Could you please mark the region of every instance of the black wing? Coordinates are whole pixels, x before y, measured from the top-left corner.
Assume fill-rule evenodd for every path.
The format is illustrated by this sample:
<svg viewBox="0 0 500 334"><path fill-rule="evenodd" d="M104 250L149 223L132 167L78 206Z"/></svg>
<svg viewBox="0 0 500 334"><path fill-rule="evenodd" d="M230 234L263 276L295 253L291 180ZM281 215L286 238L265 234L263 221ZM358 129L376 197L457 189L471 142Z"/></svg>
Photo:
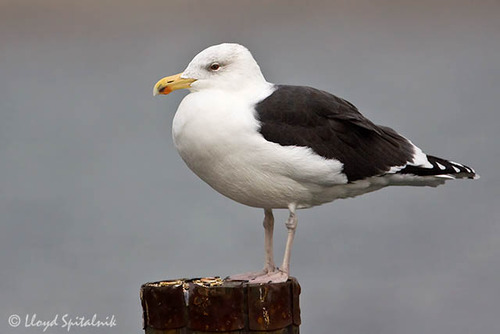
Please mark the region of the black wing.
<svg viewBox="0 0 500 334"><path fill-rule="evenodd" d="M362 115L355 106L348 102L327 92L308 87L297 86L279 85L271 95L256 105L257 116L261 124L260 132L266 140L285 146L298 146L309 147L316 153L327 159L336 159L344 164L343 172L350 182L385 173L393 166L404 166L408 162L413 161L414 149L410 142L390 128L376 125Z"/></svg>

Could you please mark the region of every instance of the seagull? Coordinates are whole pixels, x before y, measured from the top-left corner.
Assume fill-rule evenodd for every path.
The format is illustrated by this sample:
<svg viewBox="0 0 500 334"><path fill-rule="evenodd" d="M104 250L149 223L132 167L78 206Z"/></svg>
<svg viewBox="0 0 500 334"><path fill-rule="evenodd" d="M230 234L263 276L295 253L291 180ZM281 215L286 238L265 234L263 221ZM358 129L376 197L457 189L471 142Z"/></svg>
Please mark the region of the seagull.
<svg viewBox="0 0 500 334"><path fill-rule="evenodd" d="M234 201L264 210L265 248L265 262L263 270L229 276L233 280L244 280L254 283L285 282L289 277L291 251L298 220L297 209L309 208L340 199L354 197L389 186L438 186L448 180L466 178L475 180L479 177L471 167L426 154L409 140L388 127L377 125L363 116L353 104L328 92L305 86L279 85L267 82L254 58L246 47L230 42L209 47L197 54L182 73L163 78L154 85L154 95L165 95L175 90L187 88L190 92L181 102L173 120L172 131L174 144L183 160L192 171L215 190ZM288 209L289 216L285 224L288 232L283 261L280 267L275 266L273 251L273 236L274 224L273 209Z"/></svg>

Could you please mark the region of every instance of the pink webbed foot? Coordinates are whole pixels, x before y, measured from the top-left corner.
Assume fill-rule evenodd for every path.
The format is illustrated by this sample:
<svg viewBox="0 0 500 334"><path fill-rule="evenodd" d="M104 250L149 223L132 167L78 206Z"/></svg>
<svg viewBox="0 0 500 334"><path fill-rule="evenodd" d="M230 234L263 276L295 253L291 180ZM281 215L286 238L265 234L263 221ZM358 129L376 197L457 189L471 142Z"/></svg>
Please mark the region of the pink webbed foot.
<svg viewBox="0 0 500 334"><path fill-rule="evenodd" d="M232 275L227 278L227 280L236 281L250 281L256 278L267 274L267 271L265 270L260 270L262 271L249 272Z"/></svg>
<svg viewBox="0 0 500 334"><path fill-rule="evenodd" d="M264 276L275 271L275 269L274 265L265 265L267 266L263 269L259 271L253 272L249 272L238 274L232 275L227 278L227 280L238 281L250 281L262 276Z"/></svg>
<svg viewBox="0 0 500 334"><path fill-rule="evenodd" d="M253 279L249 280L249 283L253 284L254 283L279 283L286 282L288 279L289 275L285 272L278 269L272 272L267 273L263 275L256 277Z"/></svg>

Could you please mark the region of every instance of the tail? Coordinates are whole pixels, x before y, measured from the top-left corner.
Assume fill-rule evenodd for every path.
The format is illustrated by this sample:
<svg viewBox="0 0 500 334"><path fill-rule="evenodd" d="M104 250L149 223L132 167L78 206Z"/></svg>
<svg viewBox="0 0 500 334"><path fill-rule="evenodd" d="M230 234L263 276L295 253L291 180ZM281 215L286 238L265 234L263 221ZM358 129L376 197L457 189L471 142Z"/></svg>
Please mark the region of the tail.
<svg viewBox="0 0 500 334"><path fill-rule="evenodd" d="M428 167L409 165L402 169L397 172L399 174L411 174L419 176L433 176L443 178L455 179L459 178L478 179L479 175L471 168L462 164L450 161L440 158L428 155L426 156L427 160L433 167Z"/></svg>

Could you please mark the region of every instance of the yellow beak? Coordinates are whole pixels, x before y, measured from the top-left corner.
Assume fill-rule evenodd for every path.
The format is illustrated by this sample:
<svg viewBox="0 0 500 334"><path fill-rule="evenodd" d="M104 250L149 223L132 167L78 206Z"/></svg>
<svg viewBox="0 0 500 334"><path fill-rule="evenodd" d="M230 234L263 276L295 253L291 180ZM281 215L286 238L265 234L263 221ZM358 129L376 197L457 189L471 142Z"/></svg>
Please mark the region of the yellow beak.
<svg viewBox="0 0 500 334"><path fill-rule="evenodd" d="M154 96L161 94L166 95L175 90L189 88L190 86L196 79L185 78L181 78L182 73L180 73L175 75L169 76L161 79L155 84L153 92Z"/></svg>

